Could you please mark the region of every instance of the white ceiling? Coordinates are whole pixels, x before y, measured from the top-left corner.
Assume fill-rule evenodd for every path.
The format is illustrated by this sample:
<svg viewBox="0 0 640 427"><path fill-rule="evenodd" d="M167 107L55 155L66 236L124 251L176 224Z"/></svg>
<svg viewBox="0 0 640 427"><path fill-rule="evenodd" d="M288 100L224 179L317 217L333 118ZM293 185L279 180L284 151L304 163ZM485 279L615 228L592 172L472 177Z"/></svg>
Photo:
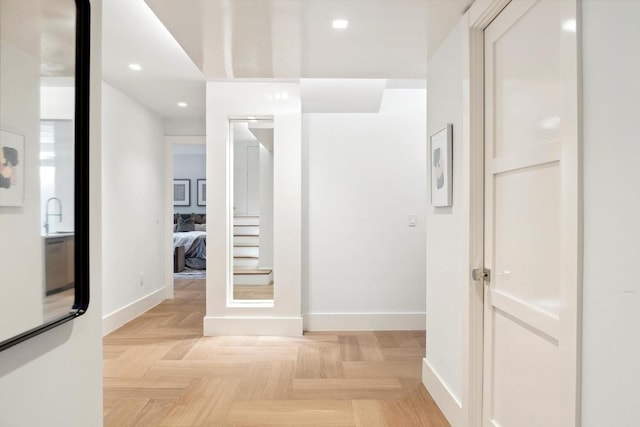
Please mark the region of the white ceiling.
<svg viewBox="0 0 640 427"><path fill-rule="evenodd" d="M379 106L384 79L393 79L386 82L386 88L416 87L416 79L425 81L427 60L473 0L117 0L103 1L103 71L105 80L163 117L169 119L204 118L205 104L205 79L215 80L235 78L252 79L302 79L303 103L307 112L331 109L326 98L333 92L333 105L351 111L364 112ZM345 92L340 91L345 81L339 79L371 79L359 96L353 95L346 104ZM331 25L332 19L347 19L350 25L344 30L334 30ZM139 63L143 69L137 73L128 69L129 63ZM179 101L188 102L188 108L177 107Z"/></svg>
<svg viewBox="0 0 640 427"><path fill-rule="evenodd" d="M357 78L426 79L427 54L432 53L462 14L472 0L181 0L145 0L172 33L208 79L251 78ZM345 19L350 22L346 30L334 30L331 25L333 19Z"/></svg>
<svg viewBox="0 0 640 427"><path fill-rule="evenodd" d="M0 11L2 34L2 40L30 54L40 61L40 69L42 77L73 77L75 73L75 18L76 6L72 0L49 0L45 2L39 2L35 8L33 2L27 2L23 0L1 0L0 5Z"/></svg>
<svg viewBox="0 0 640 427"><path fill-rule="evenodd" d="M252 133L261 144L269 151L273 152L274 146L274 129L272 121L260 121L256 122L249 122L248 130Z"/></svg>
<svg viewBox="0 0 640 427"><path fill-rule="evenodd" d="M245 121L237 121L233 123L233 137L234 141L239 142L256 142L257 140L256 136L249 130L249 123Z"/></svg>
<svg viewBox="0 0 640 427"><path fill-rule="evenodd" d="M136 100L163 118L204 118L205 104L205 79L201 72L143 0L110 0L103 2L103 52L102 63L104 80ZM128 69L131 63L139 64L142 68L139 72ZM185 108L178 107L177 102L185 102L189 105Z"/></svg>

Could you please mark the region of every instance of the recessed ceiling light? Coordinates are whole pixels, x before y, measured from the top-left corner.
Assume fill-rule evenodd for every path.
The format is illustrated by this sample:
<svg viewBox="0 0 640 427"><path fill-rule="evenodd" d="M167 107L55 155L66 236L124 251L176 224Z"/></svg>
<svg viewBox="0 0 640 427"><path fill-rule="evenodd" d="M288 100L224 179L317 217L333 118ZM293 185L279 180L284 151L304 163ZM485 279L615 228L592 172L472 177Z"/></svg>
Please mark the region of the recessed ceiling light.
<svg viewBox="0 0 640 427"><path fill-rule="evenodd" d="M139 71L143 68L138 64L132 63L133 64L129 64L129 68L134 71Z"/></svg>
<svg viewBox="0 0 640 427"><path fill-rule="evenodd" d="M566 32L571 32L575 33L577 29L577 23L575 19L571 19L564 21L562 24L562 29Z"/></svg>
<svg viewBox="0 0 640 427"><path fill-rule="evenodd" d="M332 21L332 27L335 29L346 29L348 26L348 20L341 19L337 19Z"/></svg>
<svg viewBox="0 0 640 427"><path fill-rule="evenodd" d="M189 105L185 102L178 102L178 104L176 104L180 107L184 108L188 106Z"/></svg>

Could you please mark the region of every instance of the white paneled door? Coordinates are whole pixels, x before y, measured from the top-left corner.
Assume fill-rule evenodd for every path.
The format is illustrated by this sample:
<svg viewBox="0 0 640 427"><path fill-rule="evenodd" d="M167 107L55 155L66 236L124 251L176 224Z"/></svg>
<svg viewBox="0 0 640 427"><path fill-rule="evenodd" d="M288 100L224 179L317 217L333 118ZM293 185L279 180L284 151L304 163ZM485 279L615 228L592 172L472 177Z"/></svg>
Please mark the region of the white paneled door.
<svg viewBox="0 0 640 427"><path fill-rule="evenodd" d="M491 278L485 282L483 413L483 426L520 427L565 427L577 425L578 391L578 338L580 213L579 208L579 152L577 128L577 79L576 0L513 0L485 30L485 267L491 271Z"/></svg>

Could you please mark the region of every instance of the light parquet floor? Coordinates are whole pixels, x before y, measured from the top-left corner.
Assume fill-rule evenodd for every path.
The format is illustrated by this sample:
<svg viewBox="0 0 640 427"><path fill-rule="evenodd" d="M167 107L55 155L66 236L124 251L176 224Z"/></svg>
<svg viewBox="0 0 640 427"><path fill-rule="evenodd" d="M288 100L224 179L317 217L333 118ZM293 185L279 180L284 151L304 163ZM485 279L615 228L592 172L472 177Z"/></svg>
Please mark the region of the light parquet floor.
<svg viewBox="0 0 640 427"><path fill-rule="evenodd" d="M425 350L425 332L306 333L303 337L202 337L202 320L205 313L205 280L180 280L175 283L176 299L168 300L104 338L104 426L378 426L448 426L447 422L421 383L421 363Z"/></svg>

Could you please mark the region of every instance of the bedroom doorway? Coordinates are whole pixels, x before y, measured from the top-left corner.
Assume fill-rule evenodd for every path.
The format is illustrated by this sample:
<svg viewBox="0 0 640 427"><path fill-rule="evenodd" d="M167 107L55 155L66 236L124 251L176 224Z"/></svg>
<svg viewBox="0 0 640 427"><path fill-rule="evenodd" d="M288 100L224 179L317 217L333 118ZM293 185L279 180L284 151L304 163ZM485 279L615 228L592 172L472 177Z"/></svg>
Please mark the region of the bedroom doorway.
<svg viewBox="0 0 640 427"><path fill-rule="evenodd" d="M167 298L173 298L175 280L206 280L206 188L206 142L204 136L165 136L166 170L167 181L165 197L167 201L166 214L166 227L167 231L166 246L167 259L165 264L167 281L166 280Z"/></svg>

